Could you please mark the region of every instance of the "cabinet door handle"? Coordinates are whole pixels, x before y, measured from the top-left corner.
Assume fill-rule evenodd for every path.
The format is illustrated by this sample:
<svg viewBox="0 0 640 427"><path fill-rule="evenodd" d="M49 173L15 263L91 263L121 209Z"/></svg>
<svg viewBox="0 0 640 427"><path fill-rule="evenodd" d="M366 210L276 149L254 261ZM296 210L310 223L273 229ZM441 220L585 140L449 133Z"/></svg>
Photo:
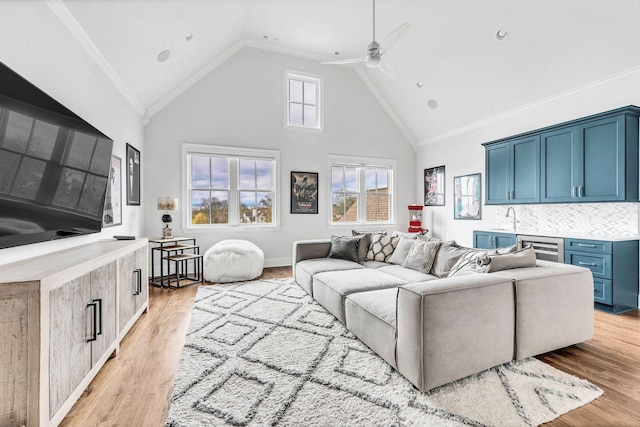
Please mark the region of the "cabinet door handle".
<svg viewBox="0 0 640 427"><path fill-rule="evenodd" d="M96 335L102 335L103 324L102 307L102 299L94 299L93 301L97 304L98 316L98 326L97 330Z"/></svg>
<svg viewBox="0 0 640 427"><path fill-rule="evenodd" d="M578 246L582 247L595 248L596 248L596 245L594 244L590 244L578 243Z"/></svg>
<svg viewBox="0 0 640 427"><path fill-rule="evenodd" d="M512 190L510 193L510 198L511 200L515 199L515 190Z"/></svg>
<svg viewBox="0 0 640 427"><path fill-rule="evenodd" d="M92 306L92 329L91 336L87 341L87 342L96 341L97 339L97 304L95 299L93 302L87 304L87 308Z"/></svg>
<svg viewBox="0 0 640 427"><path fill-rule="evenodd" d="M510 191L506 191L506 199L509 200L510 198Z"/></svg>
<svg viewBox="0 0 640 427"><path fill-rule="evenodd" d="M579 260L578 264L584 266L595 266L598 264L594 263L588 263L580 261Z"/></svg>
<svg viewBox="0 0 640 427"><path fill-rule="evenodd" d="M571 189L572 195L572 197L577 197L577 186L572 186L572 191Z"/></svg>
<svg viewBox="0 0 640 427"><path fill-rule="evenodd" d="M135 296L140 295L142 291L142 270L139 268L134 270L134 274L136 275L136 289L134 293L132 294Z"/></svg>
<svg viewBox="0 0 640 427"><path fill-rule="evenodd" d="M582 185L578 186L578 196L580 197L584 197L585 195L584 187L585 186Z"/></svg>

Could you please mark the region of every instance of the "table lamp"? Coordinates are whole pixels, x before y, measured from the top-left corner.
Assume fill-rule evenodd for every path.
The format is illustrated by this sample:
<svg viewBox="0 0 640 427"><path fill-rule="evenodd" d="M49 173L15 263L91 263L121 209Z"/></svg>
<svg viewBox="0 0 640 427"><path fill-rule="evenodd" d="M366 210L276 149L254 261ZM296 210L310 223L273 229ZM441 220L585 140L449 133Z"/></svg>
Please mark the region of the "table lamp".
<svg viewBox="0 0 640 427"><path fill-rule="evenodd" d="M179 202L178 198L163 197L157 198L157 209L165 211L165 212L162 216L162 220L165 226L162 230L162 235L164 239L172 238L172 229L168 226L173 220L173 216L168 212L178 210Z"/></svg>

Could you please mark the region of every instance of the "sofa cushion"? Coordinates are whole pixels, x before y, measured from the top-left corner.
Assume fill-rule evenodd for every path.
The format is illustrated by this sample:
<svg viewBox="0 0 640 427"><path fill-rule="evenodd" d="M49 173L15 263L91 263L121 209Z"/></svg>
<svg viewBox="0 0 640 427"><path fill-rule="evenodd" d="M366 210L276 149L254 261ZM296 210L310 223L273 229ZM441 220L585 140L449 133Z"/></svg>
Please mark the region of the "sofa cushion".
<svg viewBox="0 0 640 427"><path fill-rule="evenodd" d="M407 281L401 279L382 272L378 270L368 269L361 269L359 270L353 270L335 271L320 273L316 274L313 278L313 297L330 312L343 323L345 323L344 304L345 297L353 293L381 289L397 287L408 283Z"/></svg>
<svg viewBox="0 0 640 427"><path fill-rule="evenodd" d="M478 259L486 255L495 255L497 252L494 250L477 249L471 248L459 247L464 253L460 256L458 260L455 264L451 269L447 277L452 277L459 273L458 272L464 268L466 270L474 270Z"/></svg>
<svg viewBox="0 0 640 427"><path fill-rule="evenodd" d="M371 236L373 233L382 234L387 234L387 230L369 231L362 231L352 230L352 236L362 236L362 239L359 245L358 254L358 261L362 261L366 259L368 251L370 246L371 240Z"/></svg>
<svg viewBox="0 0 640 427"><path fill-rule="evenodd" d="M413 244L403 264L404 267L419 271L428 274L432 267L436 254L441 243L441 240L428 241L417 239Z"/></svg>
<svg viewBox="0 0 640 427"><path fill-rule="evenodd" d="M379 261L371 261L365 260L360 262L360 265L367 268L373 269L377 269L382 267L389 266L389 263L387 263Z"/></svg>
<svg viewBox="0 0 640 427"><path fill-rule="evenodd" d="M446 277L449 273L449 272L459 259L467 250L456 245L455 241L444 241L438 250L430 273L441 278Z"/></svg>
<svg viewBox="0 0 640 427"><path fill-rule="evenodd" d="M390 236L379 234L371 234L371 241L367 255L367 260L387 262L393 253L399 241L399 237Z"/></svg>
<svg viewBox="0 0 640 427"><path fill-rule="evenodd" d="M489 273L499 271L520 268L536 267L536 255L533 247L530 246L511 253L491 255L481 258L478 262L485 265L485 271Z"/></svg>
<svg viewBox="0 0 640 427"><path fill-rule="evenodd" d="M356 236L352 237L344 236L331 236L331 246L329 254L330 258L344 259L349 261L358 262L358 249L362 236Z"/></svg>
<svg viewBox="0 0 640 427"><path fill-rule="evenodd" d="M388 260L389 263L402 265L408 254L415 240L415 236L413 239L404 237L400 237L397 245L391 256Z"/></svg>
<svg viewBox="0 0 640 427"><path fill-rule="evenodd" d="M378 269L383 272L407 281L407 282L412 283L433 280L438 277L415 270L409 269L399 265L388 265L388 264Z"/></svg>
<svg viewBox="0 0 640 427"><path fill-rule="evenodd" d="M312 279L315 274L323 272L358 269L364 269L364 267L357 263L350 261L332 258L315 258L297 262L295 266L295 281L308 293L313 296L312 291Z"/></svg>
<svg viewBox="0 0 640 427"><path fill-rule="evenodd" d="M347 296L345 303L345 309L346 325L351 332L392 366L396 368L395 353L396 341L395 337L396 315L396 300L398 289L395 287L379 290L355 293Z"/></svg>

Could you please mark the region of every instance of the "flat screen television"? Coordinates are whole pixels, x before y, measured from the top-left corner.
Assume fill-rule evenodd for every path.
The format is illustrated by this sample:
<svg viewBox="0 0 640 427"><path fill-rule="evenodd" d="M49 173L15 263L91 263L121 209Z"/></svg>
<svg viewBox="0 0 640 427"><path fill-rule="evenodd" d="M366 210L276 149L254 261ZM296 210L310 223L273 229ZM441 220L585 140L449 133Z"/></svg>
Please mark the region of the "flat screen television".
<svg viewBox="0 0 640 427"><path fill-rule="evenodd" d="M113 141L98 130L0 62L0 249L10 247L100 232L102 224L103 208L110 170Z"/></svg>

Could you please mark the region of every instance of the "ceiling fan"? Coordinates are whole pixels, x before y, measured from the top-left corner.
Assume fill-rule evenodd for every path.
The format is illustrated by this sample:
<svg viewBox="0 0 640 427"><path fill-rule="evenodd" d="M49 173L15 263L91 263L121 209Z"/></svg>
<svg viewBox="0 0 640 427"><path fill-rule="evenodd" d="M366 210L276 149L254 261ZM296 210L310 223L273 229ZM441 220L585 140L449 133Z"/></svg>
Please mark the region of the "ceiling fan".
<svg viewBox="0 0 640 427"><path fill-rule="evenodd" d="M367 51L367 55L364 57L340 60L322 62L322 64L346 64L362 62L366 63L367 67L372 68L377 68L392 78L398 77L396 71L387 63L382 61L382 56L390 50L390 49L411 26L407 23L402 24L386 37L382 42L378 43L375 37L375 0L373 0L373 40L368 46Z"/></svg>

